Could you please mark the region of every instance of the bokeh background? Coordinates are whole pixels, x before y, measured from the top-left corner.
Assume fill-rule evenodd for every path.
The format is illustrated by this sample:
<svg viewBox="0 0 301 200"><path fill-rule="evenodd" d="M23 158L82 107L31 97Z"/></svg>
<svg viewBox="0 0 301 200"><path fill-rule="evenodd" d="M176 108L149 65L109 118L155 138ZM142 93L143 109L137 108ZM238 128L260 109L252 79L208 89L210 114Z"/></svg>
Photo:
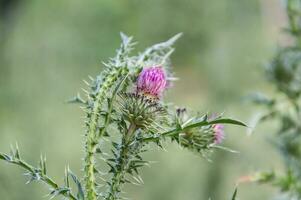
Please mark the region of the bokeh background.
<svg viewBox="0 0 301 200"><path fill-rule="evenodd" d="M59 182L63 183L62 176L65 167L68 163L77 174L81 174L83 151L83 112L76 106L63 103L85 86L82 80L90 75L94 77L102 70L101 61L113 55L120 42L119 31L134 36L139 42L136 47L142 51L146 46L166 39L179 32L184 32L183 36L176 45L177 50L172 57L176 74L180 79L166 97L179 106L190 106L193 110L217 112L248 122L259 109L243 101L246 95L254 91L265 91L272 94L274 89L265 82L262 66L268 62L277 46L288 41L282 34L281 28L286 26L286 17L280 0L153 0L149 1L135 0L42 0L1 0L0 5L0 151L8 152L10 145L18 142L23 156L32 163L37 163L40 154L47 155L49 174ZM282 168L279 157L270 143L272 124L257 128L251 137L244 128L227 128L227 137L224 145L241 152L237 154L219 151L214 154L211 162L171 144L167 145L166 151L156 150L146 155L149 160L158 161L149 168L144 168L142 172L145 183L142 187L132 186L128 187L128 196L135 200L208 200L219 200L230 199L238 177L258 171ZM0 200L31 200L48 199L44 195L48 192L45 186L34 183L26 186L22 170L0 162ZM271 199L276 192L273 188L251 184L244 184L239 186L239 197L244 200Z"/></svg>

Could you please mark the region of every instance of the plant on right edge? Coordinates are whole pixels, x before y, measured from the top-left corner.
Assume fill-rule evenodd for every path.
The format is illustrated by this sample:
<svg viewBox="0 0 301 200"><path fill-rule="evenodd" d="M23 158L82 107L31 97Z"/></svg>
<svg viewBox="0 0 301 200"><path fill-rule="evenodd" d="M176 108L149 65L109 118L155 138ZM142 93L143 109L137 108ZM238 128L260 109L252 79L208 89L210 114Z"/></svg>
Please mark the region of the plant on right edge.
<svg viewBox="0 0 301 200"><path fill-rule="evenodd" d="M274 57L266 68L267 79L274 85L277 90L277 94L272 97L259 93L252 96L252 100L257 104L263 105L265 108L265 112L258 118L257 122L276 122L277 126L274 131L276 136L271 140L275 147L281 155L283 159L283 163L285 167L285 171L281 172L276 171L258 173L252 176L243 177L241 181L252 181L270 184L280 189L281 193L280 197L277 199L290 200L297 200L301 199L301 109L301 104L300 100L301 90L301 0L285 0L289 26L289 27L284 30L293 38L293 43L284 47L279 47Z"/></svg>

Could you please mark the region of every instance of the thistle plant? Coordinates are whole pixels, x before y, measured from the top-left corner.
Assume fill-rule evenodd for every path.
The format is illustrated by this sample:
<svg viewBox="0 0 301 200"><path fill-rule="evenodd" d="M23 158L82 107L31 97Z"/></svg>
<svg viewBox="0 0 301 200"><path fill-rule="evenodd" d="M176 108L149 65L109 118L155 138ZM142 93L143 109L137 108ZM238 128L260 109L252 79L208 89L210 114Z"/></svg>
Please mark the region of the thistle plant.
<svg viewBox="0 0 301 200"><path fill-rule="evenodd" d="M283 158L283 163L286 169L282 172L276 171L266 172L262 172L255 175L247 177L247 181L257 181L263 183L268 183L275 186L280 189L283 194L282 199L301 199L301 136L301 112L300 108L301 82L301 26L301 0L286 0L286 8L289 25L290 26L284 30L294 39L292 44L279 48L271 62L266 68L267 79L273 84L276 90L276 94L274 96L270 96L260 93L257 94L252 98L254 102L263 106L264 108L264 113L260 115L257 121L266 123L275 122L279 125L274 129L275 135L272 140L274 146Z"/></svg>
<svg viewBox="0 0 301 200"><path fill-rule="evenodd" d="M185 108L178 108L164 100L165 92L171 88L174 79L171 67L170 56L174 50L173 45L181 34L176 35L167 41L153 45L137 55L132 55L131 52L135 44L131 38L121 33L122 42L114 57L104 64L105 68L101 74L87 83L89 88L84 90L86 94L84 99L79 94L69 102L81 104L86 116L84 123L86 128L84 149L85 155L83 162L83 178L79 178L67 167L65 173L63 186L58 184L48 176L46 168L46 160L43 156L38 167L33 167L23 160L17 147L9 154L0 153L0 159L23 168L30 181L40 181L46 183L52 191L48 194L52 197L61 196L65 199L80 200L94 200L98 199L109 200L118 200L123 198L123 184L139 184L143 182L139 172L140 168L150 163L143 158L143 153L151 150L154 145L162 147L164 141L176 142L179 146L206 157L210 156L210 152L218 148L223 148L221 144L224 137L224 124L246 126L242 122L221 116L221 115L213 117L207 114L201 115L197 113L190 112ZM104 162L109 167L104 169L98 169L98 162ZM75 193L70 183L72 181L76 184Z"/></svg>

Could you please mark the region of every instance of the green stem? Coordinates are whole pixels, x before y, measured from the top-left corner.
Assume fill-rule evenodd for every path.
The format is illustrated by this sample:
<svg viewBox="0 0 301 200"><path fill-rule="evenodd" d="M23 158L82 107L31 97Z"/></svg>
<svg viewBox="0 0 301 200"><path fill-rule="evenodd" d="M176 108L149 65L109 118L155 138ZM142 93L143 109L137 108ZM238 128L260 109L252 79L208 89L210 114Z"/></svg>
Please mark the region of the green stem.
<svg viewBox="0 0 301 200"><path fill-rule="evenodd" d="M125 136L126 140L126 142L129 142L132 136L136 130L136 125L133 123L131 123L127 132Z"/></svg>
<svg viewBox="0 0 301 200"><path fill-rule="evenodd" d="M116 160L116 168L113 174L111 181L108 196L104 199L109 200L116 200L120 198L119 195L121 191L121 187L124 182L125 184L124 178L128 167L129 161L129 144L133 135L136 130L136 125L132 123L131 123L129 127L127 132L122 139L121 147L119 151L119 156Z"/></svg>
<svg viewBox="0 0 301 200"><path fill-rule="evenodd" d="M114 101L116 97L117 93L118 92L120 88L127 79L129 75L128 72L127 68L125 71L125 73L128 73L125 76L116 87L113 92L112 95L111 99L108 103L108 110L106 115L105 116L103 129L101 131L99 135L102 136L105 132L109 124L110 124L112 112L113 110Z"/></svg>
<svg viewBox="0 0 301 200"><path fill-rule="evenodd" d="M39 169L36 168L30 165L24 161L20 159L16 159L11 158L10 160L4 160L12 164L14 164L23 168L31 173L36 174L37 172L40 177L40 180L47 184L48 185L53 189L56 190L60 188L57 183L56 183L48 176ZM66 193L62 193L62 195L71 200L77 200L77 198L70 192Z"/></svg>
<svg viewBox="0 0 301 200"><path fill-rule="evenodd" d="M92 110L88 115L88 120L87 127L88 125L87 136L86 146L85 167L86 189L86 195L88 200L96 200L97 198L96 186L95 173L95 158L96 150L99 139L102 137L109 122L109 113L106 117L104 127L102 127L101 131L97 130L100 128L98 126L100 117L100 113L105 99L109 90L114 84L116 82L117 78L123 75L128 72L127 68L118 68L116 69L112 69L109 74L105 77L104 81L99 89L95 98ZM113 98L116 97L114 93ZM111 108L109 111L111 112Z"/></svg>

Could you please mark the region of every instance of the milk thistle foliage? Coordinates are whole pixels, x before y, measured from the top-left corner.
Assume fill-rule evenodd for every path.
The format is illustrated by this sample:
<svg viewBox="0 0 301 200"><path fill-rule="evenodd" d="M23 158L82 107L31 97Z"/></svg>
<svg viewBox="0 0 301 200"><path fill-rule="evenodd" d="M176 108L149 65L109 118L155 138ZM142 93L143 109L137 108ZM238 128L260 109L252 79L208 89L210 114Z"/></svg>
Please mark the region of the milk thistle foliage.
<svg viewBox="0 0 301 200"><path fill-rule="evenodd" d="M259 173L248 178L252 181L257 181L261 183L268 183L279 188L283 195L282 199L301 199L301 128L300 124L301 120L300 100L301 90L301 23L301 2L298 0L285 0L289 26L285 30L293 40L292 44L279 48L274 57L266 69L267 79L272 83L276 90L276 94L272 96L259 93L253 96L252 98L254 102L263 106L264 107L264 111L257 120L259 122L277 122L279 125L277 129L273 130L276 136L272 138L272 142L282 157L285 168L284 172L275 171Z"/></svg>
<svg viewBox="0 0 301 200"><path fill-rule="evenodd" d="M86 90L86 100L78 95L69 102L81 104L86 114L85 124L86 128L85 139L85 156L83 162L83 169L84 177L80 179L67 168L65 174L65 184L59 185L47 175L46 164L46 159L42 158L38 167L34 167L25 162L20 155L18 148L12 150L11 154L0 154L0 159L12 164L18 165L28 172L29 181L41 181L47 184L51 190L50 197L61 196L65 199L80 200L94 200L98 199L109 200L117 200L122 199L122 188L124 184L139 184L143 182L139 174L139 168L149 164L143 157L143 152L151 150L151 143L162 147L162 142L168 140L177 142L180 146L205 156L219 146L223 138L223 129L221 124L229 124L245 126L242 122L220 116L213 119L206 114L201 116L197 115L193 116L185 109L175 108L168 103L164 101L164 92L170 88L172 78L169 57L174 50L173 44L181 36L179 34L166 41L152 46L136 56L129 55L134 45L131 37L121 34L122 43L115 56L104 64L105 68L103 72L89 83L89 90ZM109 168L108 171L98 169L97 162L105 162ZM72 180L77 187L75 194L70 184ZM110 146L109 151L105 146Z"/></svg>

